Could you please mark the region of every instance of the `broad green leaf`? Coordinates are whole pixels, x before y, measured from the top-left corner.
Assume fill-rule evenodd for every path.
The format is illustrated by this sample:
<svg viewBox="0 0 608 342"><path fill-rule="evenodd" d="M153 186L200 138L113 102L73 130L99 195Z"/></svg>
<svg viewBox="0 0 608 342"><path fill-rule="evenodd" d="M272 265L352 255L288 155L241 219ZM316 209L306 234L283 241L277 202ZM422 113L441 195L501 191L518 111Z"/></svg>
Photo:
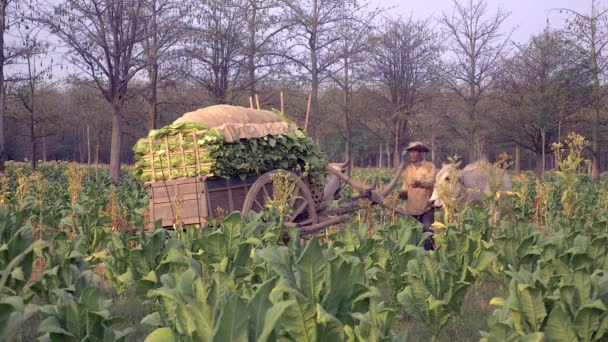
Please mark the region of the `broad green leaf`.
<svg viewBox="0 0 608 342"><path fill-rule="evenodd" d="M432 297L428 297L427 301L429 322L431 330L433 333L433 335L437 337L443 327L448 321L451 316L447 308L448 304L444 301L436 300Z"/></svg>
<svg viewBox="0 0 608 342"><path fill-rule="evenodd" d="M304 295L312 302L315 303L319 300L319 296L325 280L327 265L328 264L320 247L317 238L310 240L296 263L296 274L299 287Z"/></svg>
<svg viewBox="0 0 608 342"><path fill-rule="evenodd" d="M344 328L341 322L337 318L330 314L326 312L319 303L316 307L317 311L318 335L318 339L321 341L342 341L344 338Z"/></svg>
<svg viewBox="0 0 608 342"><path fill-rule="evenodd" d="M249 340L253 340L258 339L261 335L265 325L265 320L266 314L272 305L269 299L270 294L276 283L276 276L261 285L254 293L248 304L247 303L250 318L249 325Z"/></svg>
<svg viewBox="0 0 608 342"><path fill-rule="evenodd" d="M535 332L537 333L533 333L522 336L519 340L521 342L543 342L544 340L544 334L540 332Z"/></svg>
<svg viewBox="0 0 608 342"><path fill-rule="evenodd" d="M562 310L560 306L556 306L551 312L548 319L544 332L549 340L559 342L561 341L566 342L575 342L579 340L571 321L567 314Z"/></svg>
<svg viewBox="0 0 608 342"><path fill-rule="evenodd" d="M161 327L163 326L163 322L160 315L160 312L154 312L146 316L141 320L141 324L145 324L151 326L157 327Z"/></svg>
<svg viewBox="0 0 608 342"><path fill-rule="evenodd" d="M547 315L542 295L540 290L531 287L525 284L518 284L517 286L518 298L521 306L520 308L527 321L535 332L539 330L542 322Z"/></svg>
<svg viewBox="0 0 608 342"><path fill-rule="evenodd" d="M600 316L598 310L591 308L582 308L577 314L574 321L574 327L581 340L586 341L591 341L592 337L599 328L600 324L599 318Z"/></svg>
<svg viewBox="0 0 608 342"><path fill-rule="evenodd" d="M282 329L296 341L304 341L308 342L317 341L318 339L316 319L315 318L316 314L315 305L310 302L305 298L297 295L296 297L285 310L281 322Z"/></svg>
<svg viewBox="0 0 608 342"><path fill-rule="evenodd" d="M261 334L257 337L256 342L265 342L269 339L276 327L281 321L284 317L284 313L287 308L295 303L295 301L282 301L273 305L266 313L264 317L264 325Z"/></svg>
<svg viewBox="0 0 608 342"><path fill-rule="evenodd" d="M68 301L66 308L66 314L65 321L66 319L67 330L73 335L77 337L84 336L82 329L82 324L80 320L86 318L80 316L86 313L84 312L79 312L78 305L72 301Z"/></svg>
<svg viewBox="0 0 608 342"><path fill-rule="evenodd" d="M177 305L175 313L175 320L174 324L177 331L180 335L191 336L197 329L195 320L191 312L192 309L187 305L179 304L181 305ZM205 336L203 331L198 332L201 336ZM208 318L211 319L211 317Z"/></svg>
<svg viewBox="0 0 608 342"><path fill-rule="evenodd" d="M51 316L42 321L38 327L38 332L43 333L54 333L72 337L75 337L71 333L65 330L61 327L61 324L57 318L53 316Z"/></svg>
<svg viewBox="0 0 608 342"><path fill-rule="evenodd" d="M178 342L179 340L178 336L169 328L165 327L166 328L159 328L155 330L149 335L146 337L145 342Z"/></svg>
<svg viewBox="0 0 608 342"><path fill-rule="evenodd" d="M236 252L237 246L239 242L242 230L244 225L243 220L239 212L233 212L224 218L221 225L224 232L226 236L227 243L226 252L230 255L234 255Z"/></svg>
<svg viewBox="0 0 608 342"><path fill-rule="evenodd" d="M294 274L291 268L289 251L288 251L287 247L281 246L271 246L256 252L259 257L266 261L270 263L273 270L283 279L291 286L296 286L296 279Z"/></svg>
<svg viewBox="0 0 608 342"><path fill-rule="evenodd" d="M21 327L25 322L35 314L37 310L35 308L24 305L22 297L5 297L0 299L0 340L9 340Z"/></svg>
<svg viewBox="0 0 608 342"><path fill-rule="evenodd" d="M239 294L233 294L229 301L221 306L221 312L218 318L218 324L215 329L213 340L220 342L247 341L247 331L248 313L246 309L246 305L242 302L238 295Z"/></svg>

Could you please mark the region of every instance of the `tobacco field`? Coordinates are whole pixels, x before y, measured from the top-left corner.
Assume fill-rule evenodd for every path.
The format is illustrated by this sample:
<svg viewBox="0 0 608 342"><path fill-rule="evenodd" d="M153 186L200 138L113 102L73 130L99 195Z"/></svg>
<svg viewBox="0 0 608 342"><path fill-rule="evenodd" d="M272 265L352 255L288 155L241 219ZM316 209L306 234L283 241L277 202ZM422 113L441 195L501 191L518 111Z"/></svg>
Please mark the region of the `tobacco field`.
<svg viewBox="0 0 608 342"><path fill-rule="evenodd" d="M349 222L303 244L296 237L283 244L280 211L270 206L264 212L243 217L237 211L210 223L203 229L178 227L172 232L160 228L145 230L147 197L145 188L125 169L120 185L112 186L106 170L65 163L45 163L33 174L24 164L10 163L0 186L0 341L272 341L417 341L421 340L546 341L607 341L608 333L608 176L598 183L576 173L575 160L563 159L561 171L548 174L543 181L528 172L514 178L515 188L508 198L510 209L497 224L490 224L491 212L477 208L462 208L454 212L438 211L436 216L441 228L436 235L437 251L429 252L421 248L425 238L420 227L414 220L399 218L371 207L352 214ZM356 169L354 176L369 184L378 175L380 183L390 181L391 170ZM343 188L345 198L352 190Z"/></svg>

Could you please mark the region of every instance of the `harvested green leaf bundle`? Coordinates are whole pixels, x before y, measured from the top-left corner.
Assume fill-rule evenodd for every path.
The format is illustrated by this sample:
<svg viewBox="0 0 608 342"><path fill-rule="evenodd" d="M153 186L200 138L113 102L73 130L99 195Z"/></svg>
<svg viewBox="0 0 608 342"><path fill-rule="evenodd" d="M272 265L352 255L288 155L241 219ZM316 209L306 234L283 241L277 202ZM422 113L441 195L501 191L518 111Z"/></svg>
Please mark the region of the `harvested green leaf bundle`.
<svg viewBox="0 0 608 342"><path fill-rule="evenodd" d="M151 132L149 137L140 139L133 148L136 160L135 173L145 181L154 181L211 174L222 177L240 176L242 178L276 169L286 169L294 171L308 171L310 179L316 182L322 182L324 178L325 157L316 144L302 130L294 130L284 134L270 135L259 138L242 139L228 143L218 129L195 123L179 123ZM193 140L196 133L196 142Z"/></svg>
<svg viewBox="0 0 608 342"><path fill-rule="evenodd" d="M326 158L315 143L300 129L283 134L266 136L262 138L248 139L242 139L237 142L211 146L205 146L211 150L211 157L216 160L212 168L212 174L226 176L238 175L242 178L253 174L257 174L276 169L285 169L295 171L304 171L308 164L309 176L316 182L323 182Z"/></svg>

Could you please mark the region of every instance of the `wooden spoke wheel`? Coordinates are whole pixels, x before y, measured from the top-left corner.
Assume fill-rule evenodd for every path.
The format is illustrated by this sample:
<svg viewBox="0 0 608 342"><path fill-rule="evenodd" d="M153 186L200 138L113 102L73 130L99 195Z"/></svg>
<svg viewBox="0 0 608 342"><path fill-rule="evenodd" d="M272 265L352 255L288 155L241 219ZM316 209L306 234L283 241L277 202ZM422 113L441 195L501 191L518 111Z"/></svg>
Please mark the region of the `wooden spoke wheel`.
<svg viewBox="0 0 608 342"><path fill-rule="evenodd" d="M280 173L288 178L291 184L294 184L293 191L288 195L286 199L289 209L285 219L285 223L289 223L303 225L309 225L316 224L318 220L315 204L312 194L307 184L293 172L275 170L267 172L262 175L253 183L246 196L243 206L242 213L246 215L250 211L260 212L266 207L270 200L276 200L273 187L273 181L276 177L280 177Z"/></svg>

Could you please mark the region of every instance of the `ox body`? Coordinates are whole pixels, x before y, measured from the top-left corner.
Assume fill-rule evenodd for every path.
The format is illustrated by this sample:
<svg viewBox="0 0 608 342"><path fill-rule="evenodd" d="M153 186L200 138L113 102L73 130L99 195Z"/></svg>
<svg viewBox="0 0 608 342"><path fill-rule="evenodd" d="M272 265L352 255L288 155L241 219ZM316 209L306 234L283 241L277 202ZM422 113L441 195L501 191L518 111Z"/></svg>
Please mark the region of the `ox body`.
<svg viewBox="0 0 608 342"><path fill-rule="evenodd" d="M501 169L485 161L478 161L463 168L461 163L455 163L443 164L442 168L437 172L434 191L429 201L433 207L442 207L442 196L449 195L460 200L463 205L479 206L483 206L485 197L492 194L492 185L496 186L496 190L501 192L500 202L505 202L503 194L512 189L512 182L508 173ZM452 182L454 183L453 193L449 194L441 193L446 190L446 185ZM455 181L450 177L456 177Z"/></svg>

